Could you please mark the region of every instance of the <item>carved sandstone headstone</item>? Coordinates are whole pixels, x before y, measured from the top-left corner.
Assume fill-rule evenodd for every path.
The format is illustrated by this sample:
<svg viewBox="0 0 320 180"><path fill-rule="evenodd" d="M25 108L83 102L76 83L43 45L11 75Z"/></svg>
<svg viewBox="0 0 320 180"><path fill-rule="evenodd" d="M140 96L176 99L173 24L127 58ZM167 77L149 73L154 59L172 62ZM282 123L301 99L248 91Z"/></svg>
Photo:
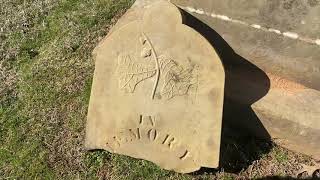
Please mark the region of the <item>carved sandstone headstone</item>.
<svg viewBox="0 0 320 180"><path fill-rule="evenodd" d="M101 42L95 51L96 65L89 109L86 136L86 148L91 149L104 149L110 152L122 154L151 161L166 169L184 173L191 172L197 170L202 166L209 167L218 167L219 157L222 111L224 90L224 70L220 60L212 46L199 34L192 29L182 24L182 18L178 9L170 3L165 1L158 1L145 8L141 16L116 29Z"/></svg>

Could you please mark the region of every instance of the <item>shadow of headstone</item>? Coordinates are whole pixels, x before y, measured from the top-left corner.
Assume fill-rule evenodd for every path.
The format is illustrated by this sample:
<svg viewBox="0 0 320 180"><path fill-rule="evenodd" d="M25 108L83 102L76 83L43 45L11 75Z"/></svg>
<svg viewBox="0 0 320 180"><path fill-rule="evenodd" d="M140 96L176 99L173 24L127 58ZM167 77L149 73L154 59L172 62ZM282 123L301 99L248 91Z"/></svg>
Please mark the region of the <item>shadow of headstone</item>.
<svg viewBox="0 0 320 180"><path fill-rule="evenodd" d="M260 158L260 156L269 152L273 145L270 141L270 136L257 116L250 106L256 102L267 94L270 88L270 81L265 72L236 53L234 51L222 37L210 27L185 11L182 10L184 18L184 23L197 31L208 40L215 49L222 60L225 70L226 75L225 86L225 95L223 119L223 124L221 144L220 167L224 172L237 173L246 168L254 161ZM214 169L203 168L193 174L195 175L207 172L216 172Z"/></svg>
<svg viewBox="0 0 320 180"><path fill-rule="evenodd" d="M259 178L255 180L296 180L300 179L309 180L320 180L320 178L315 177L305 178L297 178L287 177L271 176L267 176L269 177Z"/></svg>

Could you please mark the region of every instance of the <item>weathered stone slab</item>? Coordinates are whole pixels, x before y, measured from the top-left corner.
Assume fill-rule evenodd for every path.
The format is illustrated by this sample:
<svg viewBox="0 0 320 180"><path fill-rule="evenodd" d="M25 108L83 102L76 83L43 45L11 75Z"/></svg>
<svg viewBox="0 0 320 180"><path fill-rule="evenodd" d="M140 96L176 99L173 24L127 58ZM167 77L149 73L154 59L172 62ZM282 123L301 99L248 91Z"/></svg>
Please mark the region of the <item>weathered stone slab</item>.
<svg viewBox="0 0 320 180"><path fill-rule="evenodd" d="M207 33L207 37L212 38L224 64L226 75L225 102L238 107L225 106L226 115L235 117L224 119L226 124L232 124L246 132L254 133L259 136L266 132L281 145L295 151L302 152L320 160L320 60L320 0L301 0L297 1L277 0L261 0L257 1L247 0L203 0L199 1L193 0L170 0L215 30L221 37L215 38L215 32ZM222 41L216 42L222 38L228 43ZM261 124L262 128L257 128L257 124ZM245 108L249 111L246 115Z"/></svg>
<svg viewBox="0 0 320 180"><path fill-rule="evenodd" d="M166 169L187 173L197 170L202 166L216 168L219 163L220 140L225 76L223 66L213 47L198 33L182 23L182 18L178 8L166 1L158 1L145 7L132 9L127 12L135 17L131 18L128 14L123 17L130 20L120 20L116 28L99 45L95 50L96 65L89 108L86 135L86 148L91 149L104 149L110 152L127 155L151 161Z"/></svg>

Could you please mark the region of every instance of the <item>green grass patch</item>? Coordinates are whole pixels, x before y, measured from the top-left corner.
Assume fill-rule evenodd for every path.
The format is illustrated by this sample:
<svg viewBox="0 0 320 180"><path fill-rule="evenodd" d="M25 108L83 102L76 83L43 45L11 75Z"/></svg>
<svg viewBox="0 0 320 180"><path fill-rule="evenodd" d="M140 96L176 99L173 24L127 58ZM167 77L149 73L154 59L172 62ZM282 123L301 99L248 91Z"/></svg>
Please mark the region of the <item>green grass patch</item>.
<svg viewBox="0 0 320 180"><path fill-rule="evenodd" d="M52 1L11 1L3 3L7 17L1 16L1 18L8 18L13 22L4 28L6 33L2 36L5 40L1 44L1 59L5 59L5 71L14 71L15 77L12 87L5 87L5 89L13 88L1 97L0 146L0 177L23 178L44 178L65 177L74 178L87 175L90 169L99 169L99 163L87 164L85 157L87 153L83 148L83 137L87 107L94 65L91 53L101 35L106 34L106 27L110 25L111 19L117 14L122 12L132 4L132 0L102 0L86 1L74 0ZM1 19L2 22L9 19ZM23 8L24 12L19 13ZM95 161L99 162L99 157Z"/></svg>

